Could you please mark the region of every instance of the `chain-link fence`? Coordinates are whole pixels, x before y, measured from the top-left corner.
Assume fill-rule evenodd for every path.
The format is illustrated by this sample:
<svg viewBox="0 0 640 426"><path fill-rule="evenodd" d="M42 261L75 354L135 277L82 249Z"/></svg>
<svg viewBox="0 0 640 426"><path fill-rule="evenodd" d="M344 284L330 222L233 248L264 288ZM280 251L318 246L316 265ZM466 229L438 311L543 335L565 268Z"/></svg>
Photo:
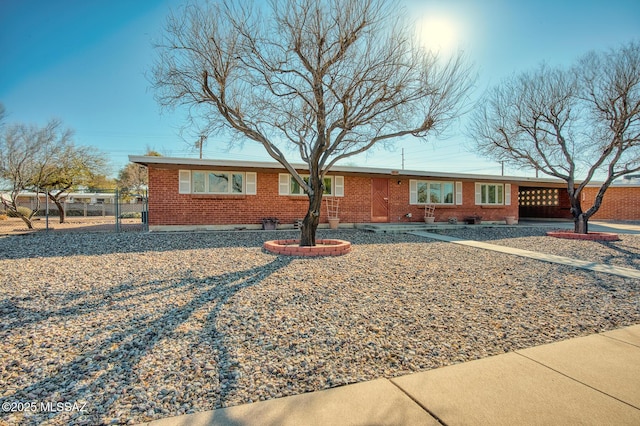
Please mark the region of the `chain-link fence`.
<svg viewBox="0 0 640 426"><path fill-rule="evenodd" d="M37 194L20 194L18 201L19 206L32 210L39 209L35 217L44 223L44 227L48 229L60 223L61 209L66 223L79 224L86 224L86 230L112 230L116 232L125 231L148 231L148 200L146 190L138 193L133 193L116 189L117 190L101 190L93 192L71 193L60 199L60 207L42 194L36 199ZM60 228L59 224L56 229Z"/></svg>

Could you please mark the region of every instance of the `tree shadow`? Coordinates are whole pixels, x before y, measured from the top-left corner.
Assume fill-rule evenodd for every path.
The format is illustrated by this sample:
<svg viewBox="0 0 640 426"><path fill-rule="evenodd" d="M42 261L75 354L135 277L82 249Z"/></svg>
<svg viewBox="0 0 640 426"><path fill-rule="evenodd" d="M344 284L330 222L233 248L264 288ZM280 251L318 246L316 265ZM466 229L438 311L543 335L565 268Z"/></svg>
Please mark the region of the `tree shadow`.
<svg viewBox="0 0 640 426"><path fill-rule="evenodd" d="M597 241L598 244L609 249L615 253L608 256L604 257L600 263L608 264L622 264L627 265L635 269L640 269L640 253L637 248L624 243L623 239L618 241ZM615 263L611 262L615 260Z"/></svg>
<svg viewBox="0 0 640 426"><path fill-rule="evenodd" d="M69 362L56 366L52 373L32 383L21 385L11 384L12 394L0 397L0 403L25 401L87 401L87 412L59 413L35 413L25 421L34 425L62 416L70 416L57 419L68 423L97 424L110 423L115 414L109 411L130 388L140 384L136 369L142 359L160 343L178 333L177 329L188 320L199 309L211 307L206 322L206 332L216 334L218 359L226 362L216 362L218 377L224 377L225 389L218 389L218 404L223 404L228 395L237 387L237 377L227 369L234 363L232 351L224 345L224 333L216 327L216 320L229 300L242 290L259 284L274 273L290 264L293 258L277 257L269 263L243 270L203 278L183 277L175 281L151 281L138 285L124 283L110 290L102 300L93 303L55 310L49 310L44 306L42 316L35 312L17 313L6 299L0 305L0 317L4 325L1 333L6 335L6 330L33 330L34 322L46 324L53 320L54 324L67 318L90 315L94 312L128 304L134 309L138 299L169 291L177 290L193 294L185 305L167 305L161 314L153 318L142 312L133 316L126 324L103 324L100 330L88 329L85 336L75 336L69 343L80 353ZM28 359L5 364L4 377L18 377L37 370L38 366L28 365ZM91 335L105 338L88 350L82 350L81 341ZM16 314L22 317L37 316L37 320L20 319L11 321ZM28 345L28 337L20 336L21 342ZM78 295L74 293L69 297L69 301L77 300ZM3 417L12 413L2 412Z"/></svg>
<svg viewBox="0 0 640 426"><path fill-rule="evenodd" d="M37 233L21 235L0 236L0 260L24 259L37 257L88 256L151 252L164 252L176 250L187 250L221 248L259 248L267 240L299 238L300 234L298 230L279 230L275 231L221 231L158 233L133 232L119 233L95 233L69 232ZM334 238L347 240L355 244L391 244L402 242L420 241L419 238L404 234L376 234L358 229L332 230L320 229L317 234L317 239Z"/></svg>

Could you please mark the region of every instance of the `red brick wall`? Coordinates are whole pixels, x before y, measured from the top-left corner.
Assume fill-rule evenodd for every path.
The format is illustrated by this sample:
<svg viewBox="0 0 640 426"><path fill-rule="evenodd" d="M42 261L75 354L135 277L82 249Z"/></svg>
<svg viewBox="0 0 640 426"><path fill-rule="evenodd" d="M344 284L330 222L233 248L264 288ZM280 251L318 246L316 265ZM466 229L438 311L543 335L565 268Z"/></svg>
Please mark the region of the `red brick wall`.
<svg viewBox="0 0 640 426"><path fill-rule="evenodd" d="M595 219L635 220L640 220L640 187L634 186L626 187L612 187L608 188L605 194L600 208L592 218ZM587 187L583 191L581 203L582 207L585 211L593 205L598 188Z"/></svg>
<svg viewBox="0 0 640 426"><path fill-rule="evenodd" d="M178 170L149 167L149 224L153 226L158 225L213 225L260 224L263 217L277 217L281 223L290 224L296 220L305 216L309 199L305 196L279 196L278 191L278 172L257 172L257 195L208 195L178 194ZM463 206L437 206L435 211L436 221L447 221L450 216L462 221L465 216L480 215L484 221L503 221L506 215L518 217L517 195L519 186L511 184L511 206L488 207L475 205L475 189L473 181L464 181L463 186ZM346 175L344 181L345 197L340 197L339 216L342 223L367 223L371 221L371 178ZM418 206L409 204L409 178L389 178L389 222L423 222L424 210ZM327 223L327 212L324 203L319 222ZM412 213L411 219L406 217L406 213Z"/></svg>

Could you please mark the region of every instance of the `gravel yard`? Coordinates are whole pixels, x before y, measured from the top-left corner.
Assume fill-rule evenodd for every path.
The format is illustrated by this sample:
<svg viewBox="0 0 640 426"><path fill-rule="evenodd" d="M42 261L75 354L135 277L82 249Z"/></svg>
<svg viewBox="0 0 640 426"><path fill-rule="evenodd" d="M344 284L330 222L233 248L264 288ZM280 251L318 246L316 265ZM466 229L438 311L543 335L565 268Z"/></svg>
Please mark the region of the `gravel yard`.
<svg viewBox="0 0 640 426"><path fill-rule="evenodd" d="M611 242L603 241L599 242L575 240L570 243L560 241L546 236L546 232L552 229L531 227L520 229L514 234L510 229L487 228L451 230L440 232L447 235L465 239L472 239L498 245L522 249L539 251L544 253L568 257L582 260L640 269L640 235L618 234L621 240Z"/></svg>
<svg viewBox="0 0 640 426"><path fill-rule="evenodd" d="M405 235L384 235L349 230L319 232L319 236L351 240L354 250L346 256L331 258L286 258L261 251L264 240L296 236L294 232L126 233L41 233L0 237L0 402L67 402L84 411L0 413L0 423L47 424L131 424L176 415L308 392L381 377L394 377L536 345L640 323L640 280L628 279ZM640 236L626 236L618 243L577 242L533 235L526 228L513 230L471 230L473 239L496 239L494 243L638 267Z"/></svg>

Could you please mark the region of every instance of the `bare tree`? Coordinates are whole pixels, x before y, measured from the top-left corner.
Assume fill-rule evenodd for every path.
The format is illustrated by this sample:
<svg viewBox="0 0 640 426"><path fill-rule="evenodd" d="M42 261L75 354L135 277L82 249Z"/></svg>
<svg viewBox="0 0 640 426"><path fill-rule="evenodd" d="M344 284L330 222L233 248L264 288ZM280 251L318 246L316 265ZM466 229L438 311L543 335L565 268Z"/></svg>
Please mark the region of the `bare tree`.
<svg viewBox="0 0 640 426"><path fill-rule="evenodd" d="M433 54L419 47L411 28L398 13L398 4L382 0L272 0L267 11L228 0L203 5L189 4L180 13L169 16L152 77L157 99L162 106L187 105L195 118L207 122L207 133L227 131L237 140L250 140L261 144L271 157L283 165L309 197L309 207L301 227L301 246L315 245L315 235L319 220L325 173L338 161L407 135L424 139L429 132L438 132L455 116L471 85L470 70L459 55L442 65ZM308 167L304 174L299 174L286 156L294 152Z"/></svg>
<svg viewBox="0 0 640 426"><path fill-rule="evenodd" d="M534 73L526 73L510 78L488 93L474 116L470 132L481 152L488 157L525 167L532 167L566 182L576 233L588 233L588 219L599 210L606 191L615 179L640 170L640 44L632 42L617 49L602 53L592 52L578 60L573 68L568 69L552 68L542 64ZM599 173L604 176L593 204L585 211L581 203L581 192Z"/></svg>
<svg viewBox="0 0 640 426"><path fill-rule="evenodd" d="M28 214L19 209L18 196L22 191L29 189L39 191L39 185L47 176L49 166L53 163L52 152L56 143L66 143L70 135L69 131L59 132L59 122L52 121L42 128L20 124L7 126L0 136L0 177L9 187L9 197L2 196L2 202L6 209L23 220L29 229L33 228L32 219L39 209L40 199L36 196L36 206Z"/></svg>
<svg viewBox="0 0 640 426"><path fill-rule="evenodd" d="M42 128L20 124L10 125L0 133L0 178L8 187L8 197L2 196L1 201L5 208L22 219L29 228L33 229L32 218L40 208L40 192L48 197L57 205L60 212L60 221L64 222L64 210L61 203L68 191L105 167L103 156L91 148L75 146L71 140L72 131L62 128L61 122L53 120ZM35 207L27 213L19 209L18 196L25 190L36 192Z"/></svg>

